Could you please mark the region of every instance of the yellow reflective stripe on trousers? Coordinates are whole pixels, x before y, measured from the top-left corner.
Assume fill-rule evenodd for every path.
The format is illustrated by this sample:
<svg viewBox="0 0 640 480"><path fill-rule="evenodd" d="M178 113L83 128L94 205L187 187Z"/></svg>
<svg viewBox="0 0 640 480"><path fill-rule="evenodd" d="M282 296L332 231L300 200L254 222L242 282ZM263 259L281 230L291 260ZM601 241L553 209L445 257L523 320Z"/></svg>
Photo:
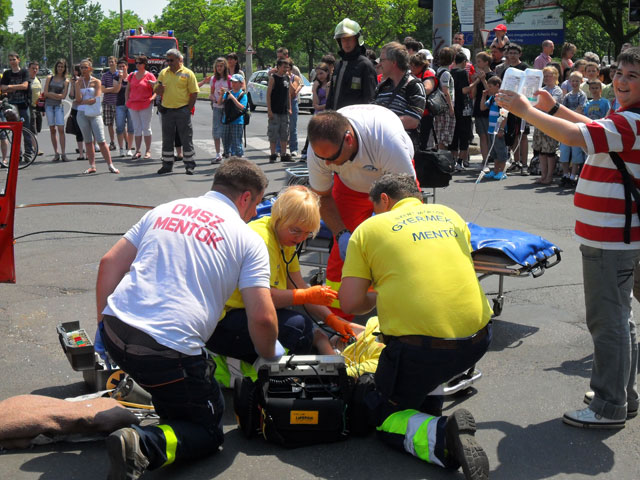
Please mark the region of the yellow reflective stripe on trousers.
<svg viewBox="0 0 640 480"><path fill-rule="evenodd" d="M156 427L162 430L165 438L166 448L166 454L167 460L162 466L162 468L174 462L175 460L177 445L178 441L174 431L170 426L165 424L161 424Z"/></svg>
<svg viewBox="0 0 640 480"><path fill-rule="evenodd" d="M325 284L330 287L337 292L340 289L341 283L340 281L332 281L328 279L326 279ZM330 307L335 308L340 308L340 303L338 299L336 299L331 303Z"/></svg>
<svg viewBox="0 0 640 480"><path fill-rule="evenodd" d="M216 364L216 370L214 374L214 377L218 383L230 389L233 386L231 382L231 374L228 367L227 363L227 359L225 356L214 354L210 354Z"/></svg>
<svg viewBox="0 0 640 480"><path fill-rule="evenodd" d="M444 467L442 461L435 456L436 433L437 429L438 417L434 417L423 413L420 413L415 415L409 420L405 440L405 449L409 451L408 444L413 451L412 454L425 461Z"/></svg>
<svg viewBox="0 0 640 480"><path fill-rule="evenodd" d="M391 414L377 429L381 431L404 436L403 446L407 452L427 462L443 466L442 461L435 456L434 452L436 440L437 423L438 417L434 417L423 413L413 409L408 409Z"/></svg>

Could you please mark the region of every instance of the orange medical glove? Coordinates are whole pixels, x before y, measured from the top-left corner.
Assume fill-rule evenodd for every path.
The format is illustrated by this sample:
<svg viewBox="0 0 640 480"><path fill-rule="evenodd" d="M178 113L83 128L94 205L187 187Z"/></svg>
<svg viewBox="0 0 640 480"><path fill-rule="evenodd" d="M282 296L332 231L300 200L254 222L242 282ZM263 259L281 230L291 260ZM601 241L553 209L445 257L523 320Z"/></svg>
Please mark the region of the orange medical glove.
<svg viewBox="0 0 640 480"><path fill-rule="evenodd" d="M311 304L327 306L331 305L332 302L337 299L338 293L330 287L318 285L305 289L293 289L293 305Z"/></svg>
<svg viewBox="0 0 640 480"><path fill-rule="evenodd" d="M343 319L332 313L326 317L324 321L326 325L333 329L337 332L342 336L346 338L354 337L356 336L349 322Z"/></svg>

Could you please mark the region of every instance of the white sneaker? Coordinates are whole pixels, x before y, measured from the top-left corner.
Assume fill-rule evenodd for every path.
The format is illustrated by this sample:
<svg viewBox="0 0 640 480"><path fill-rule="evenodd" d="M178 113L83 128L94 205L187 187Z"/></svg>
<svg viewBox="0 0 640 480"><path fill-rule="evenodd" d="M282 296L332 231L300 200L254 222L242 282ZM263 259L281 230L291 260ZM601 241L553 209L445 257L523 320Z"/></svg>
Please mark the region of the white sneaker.
<svg viewBox="0 0 640 480"><path fill-rule="evenodd" d="M120 148L119 151L119 155L120 157L124 157L125 155L125 150L122 148Z"/></svg>
<svg viewBox="0 0 640 480"><path fill-rule="evenodd" d="M562 420L566 424L577 427L600 429L610 429L625 428L625 419L616 420L604 417L598 414L589 408L571 411L565 413Z"/></svg>
<svg viewBox="0 0 640 480"><path fill-rule="evenodd" d="M219 154L218 153L214 160L213 158L211 161L211 164L217 164L221 163L222 159L222 156Z"/></svg>
<svg viewBox="0 0 640 480"><path fill-rule="evenodd" d="M126 155L128 157L132 157L135 153L136 152L132 149L128 149L130 150L127 150Z"/></svg>
<svg viewBox="0 0 640 480"><path fill-rule="evenodd" d="M291 157L296 157L298 156L298 152L297 151L293 151L290 153Z"/></svg>

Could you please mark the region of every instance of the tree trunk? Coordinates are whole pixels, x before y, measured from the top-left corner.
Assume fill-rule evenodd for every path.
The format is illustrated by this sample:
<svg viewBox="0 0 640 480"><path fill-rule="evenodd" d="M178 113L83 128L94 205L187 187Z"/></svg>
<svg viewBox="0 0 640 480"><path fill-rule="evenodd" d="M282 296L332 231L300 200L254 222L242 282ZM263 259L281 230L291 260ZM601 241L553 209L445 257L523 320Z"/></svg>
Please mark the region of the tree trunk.
<svg viewBox="0 0 640 480"><path fill-rule="evenodd" d="M485 0L474 0L474 15L473 34L472 57L469 61L474 61L476 54L481 51L484 51L485 47L480 30L485 28Z"/></svg>

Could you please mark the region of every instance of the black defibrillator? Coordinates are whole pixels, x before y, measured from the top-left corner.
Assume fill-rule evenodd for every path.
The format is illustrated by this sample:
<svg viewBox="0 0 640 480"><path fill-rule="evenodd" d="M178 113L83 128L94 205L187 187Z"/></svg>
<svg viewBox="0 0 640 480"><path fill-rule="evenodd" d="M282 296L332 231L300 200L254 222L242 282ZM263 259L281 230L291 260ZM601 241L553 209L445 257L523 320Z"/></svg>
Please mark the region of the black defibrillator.
<svg viewBox="0 0 640 480"><path fill-rule="evenodd" d="M258 369L258 379L254 382L247 378L237 379L234 385L234 408L240 427L244 433L249 438L259 433L268 441L280 444L287 447L294 447L338 441L347 437L349 433L347 417L353 384L353 380L347 375L344 358L338 355L306 355L302 356L283 356L279 361L262 365Z"/></svg>

